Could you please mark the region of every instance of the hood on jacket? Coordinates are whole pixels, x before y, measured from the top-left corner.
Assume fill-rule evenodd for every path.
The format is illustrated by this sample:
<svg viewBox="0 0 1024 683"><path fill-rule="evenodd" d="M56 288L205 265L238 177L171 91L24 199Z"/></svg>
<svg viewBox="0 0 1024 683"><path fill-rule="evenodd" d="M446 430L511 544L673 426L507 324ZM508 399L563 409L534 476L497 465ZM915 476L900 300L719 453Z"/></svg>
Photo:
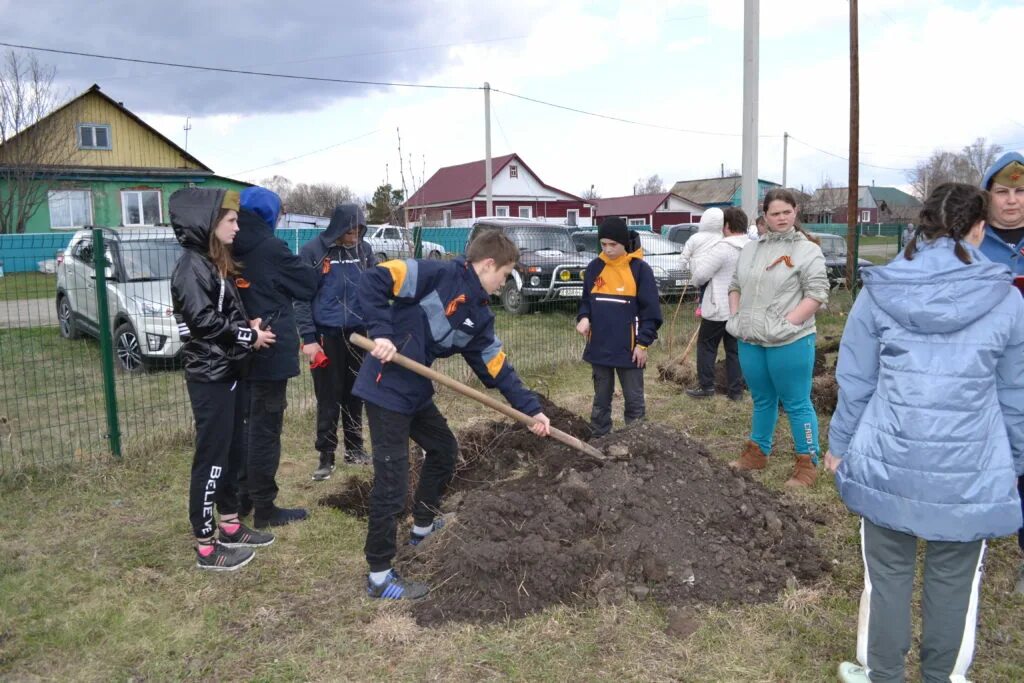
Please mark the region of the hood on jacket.
<svg viewBox="0 0 1024 683"><path fill-rule="evenodd" d="M699 222L698 232L707 232L721 235L724 224L724 212L719 208L710 208L703 213Z"/></svg>
<svg viewBox="0 0 1024 683"><path fill-rule="evenodd" d="M965 265L954 255L954 241L946 236L930 242L923 242L909 262L901 255L889 264L863 270L864 289L878 306L908 331L927 334L956 332L975 322L1004 300L1012 277L1006 266L991 262L972 246L962 243L973 261Z"/></svg>
<svg viewBox="0 0 1024 683"><path fill-rule="evenodd" d="M1017 152L1007 152L998 158L988 169L985 173L980 184L981 189L988 190L994 176L1007 165L1014 161L1024 164L1024 156Z"/></svg>
<svg viewBox="0 0 1024 683"><path fill-rule="evenodd" d="M184 188L172 193L168 203L171 222L176 239L185 248L208 254L210 234L228 191L220 189Z"/></svg>
<svg viewBox="0 0 1024 683"><path fill-rule="evenodd" d="M241 259L253 251L264 241L273 237L273 230L261 215L253 210L244 207L239 211L238 222L239 230L235 238L232 249L233 253Z"/></svg>
<svg viewBox="0 0 1024 683"><path fill-rule="evenodd" d="M349 203L338 205L334 210L329 224L320 237L325 246L329 247L339 238L354 227L359 226L359 238L363 238L366 232L366 222L364 212L361 206Z"/></svg>
<svg viewBox="0 0 1024 683"><path fill-rule="evenodd" d="M250 210L257 215L273 230L276 226L281 210L281 200L278 194L266 188L256 186L247 188L241 192L240 197L241 208Z"/></svg>

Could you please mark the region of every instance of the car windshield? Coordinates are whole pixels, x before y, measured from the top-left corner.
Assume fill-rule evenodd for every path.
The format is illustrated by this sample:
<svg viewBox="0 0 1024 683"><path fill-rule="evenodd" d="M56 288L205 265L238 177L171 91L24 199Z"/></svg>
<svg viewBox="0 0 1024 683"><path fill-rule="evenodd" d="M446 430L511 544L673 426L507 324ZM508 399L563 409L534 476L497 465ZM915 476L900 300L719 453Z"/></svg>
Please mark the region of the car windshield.
<svg viewBox="0 0 1024 683"><path fill-rule="evenodd" d="M601 252L597 233L591 232L589 233L576 233L572 235L573 241L578 245L582 245L585 251L595 253Z"/></svg>
<svg viewBox="0 0 1024 683"><path fill-rule="evenodd" d="M823 235L819 237L821 243L820 245L824 256L829 257L845 257L847 254L846 241L840 237Z"/></svg>
<svg viewBox="0 0 1024 683"><path fill-rule="evenodd" d="M542 228L511 229L507 232L521 251L555 250L567 253L575 252L575 248L568 234L564 229L558 228L546 229Z"/></svg>
<svg viewBox="0 0 1024 683"><path fill-rule="evenodd" d="M642 232L640 236L641 245L645 255L655 256L660 255L680 254L682 250L679 244L657 234Z"/></svg>
<svg viewBox="0 0 1024 683"><path fill-rule="evenodd" d="M177 260L183 252L182 247L174 240L134 240L121 243L120 248L121 261L128 281L145 281L170 279Z"/></svg>

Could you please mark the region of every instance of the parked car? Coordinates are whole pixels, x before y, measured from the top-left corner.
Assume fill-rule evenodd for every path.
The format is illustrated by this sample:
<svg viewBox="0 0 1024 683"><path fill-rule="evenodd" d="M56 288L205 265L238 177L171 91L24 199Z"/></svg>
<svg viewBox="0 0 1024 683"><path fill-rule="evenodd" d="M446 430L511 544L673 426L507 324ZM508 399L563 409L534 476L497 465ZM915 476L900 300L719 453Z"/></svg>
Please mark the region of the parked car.
<svg viewBox="0 0 1024 683"><path fill-rule="evenodd" d="M490 218L475 222L467 243L486 230L501 230L520 248L520 259L510 279L498 294L504 309L513 314L524 314L534 305L541 302L578 300L582 295L582 283L586 266L594 256L580 255L565 226L519 219Z"/></svg>
<svg viewBox="0 0 1024 683"><path fill-rule="evenodd" d="M830 284L833 288L845 285L846 281L847 255L847 245L845 237L827 233L810 233L818 239L825 259L827 272ZM861 281L859 270L875 265L870 261L860 258L858 262L858 286Z"/></svg>
<svg viewBox="0 0 1024 683"><path fill-rule="evenodd" d="M674 242L679 244L680 246L684 245L689 238L696 234L699 228L699 224L688 223L684 224L678 224L662 226L661 235Z"/></svg>
<svg viewBox="0 0 1024 683"><path fill-rule="evenodd" d="M170 227L104 229L107 294L109 320L100 322L95 283L96 278L92 229L79 230L72 237L68 246L57 258L57 285L55 301L61 337L75 339L85 334L98 338L102 324L108 325L112 333L117 365L126 372L138 372L156 361L176 359L182 346L173 315L170 281L173 270L182 250Z"/></svg>
<svg viewBox="0 0 1024 683"><path fill-rule="evenodd" d="M681 246L660 235L645 231L639 231L640 245L644 252L643 260L650 265L655 276L659 292L662 297L679 295L690 284L691 278L689 271L682 268L680 262ZM572 238L581 253L590 255L591 260L601 251L597 231L574 231Z"/></svg>
<svg viewBox="0 0 1024 683"><path fill-rule="evenodd" d="M412 258L415 252L412 230L398 226L384 224L380 225L368 225L365 239L370 245L379 261L400 258ZM421 244L422 248L421 252L424 258L439 259L446 255L445 247L437 243L423 240Z"/></svg>

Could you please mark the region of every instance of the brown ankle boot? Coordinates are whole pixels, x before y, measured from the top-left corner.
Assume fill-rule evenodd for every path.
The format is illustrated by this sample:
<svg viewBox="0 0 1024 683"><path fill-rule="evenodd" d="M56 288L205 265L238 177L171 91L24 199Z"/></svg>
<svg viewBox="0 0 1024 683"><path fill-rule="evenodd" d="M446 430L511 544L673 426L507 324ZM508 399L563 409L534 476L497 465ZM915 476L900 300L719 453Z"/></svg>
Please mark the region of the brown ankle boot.
<svg viewBox="0 0 1024 683"><path fill-rule="evenodd" d="M740 455L739 459L729 463L729 467L740 471L757 470L766 469L768 460L766 455L754 441L748 441Z"/></svg>
<svg viewBox="0 0 1024 683"><path fill-rule="evenodd" d="M817 469L813 463L810 455L796 455L794 469L790 479L785 482L785 486L790 487L809 487L813 485L817 476Z"/></svg>

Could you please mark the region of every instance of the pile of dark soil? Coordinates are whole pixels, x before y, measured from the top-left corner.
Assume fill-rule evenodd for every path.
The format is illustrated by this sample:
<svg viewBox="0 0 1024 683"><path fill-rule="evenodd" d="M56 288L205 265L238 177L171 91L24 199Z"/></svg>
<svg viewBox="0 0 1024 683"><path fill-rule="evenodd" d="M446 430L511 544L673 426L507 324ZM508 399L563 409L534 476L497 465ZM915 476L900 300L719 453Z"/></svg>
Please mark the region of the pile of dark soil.
<svg viewBox="0 0 1024 683"><path fill-rule="evenodd" d="M773 600L788 583L812 581L828 568L814 539L809 513L745 475L735 473L686 436L654 424L640 424L592 442L617 459L602 464L553 440L539 441L523 427L493 422L459 435L464 457L445 507L448 525L417 548L403 547L395 561L401 573L431 582L430 597L413 605L414 616L423 624L453 621L491 622L520 617L554 604L617 603L631 599L653 599L664 605L733 604ZM550 407L545 410L558 427L585 437L587 424Z"/></svg>

